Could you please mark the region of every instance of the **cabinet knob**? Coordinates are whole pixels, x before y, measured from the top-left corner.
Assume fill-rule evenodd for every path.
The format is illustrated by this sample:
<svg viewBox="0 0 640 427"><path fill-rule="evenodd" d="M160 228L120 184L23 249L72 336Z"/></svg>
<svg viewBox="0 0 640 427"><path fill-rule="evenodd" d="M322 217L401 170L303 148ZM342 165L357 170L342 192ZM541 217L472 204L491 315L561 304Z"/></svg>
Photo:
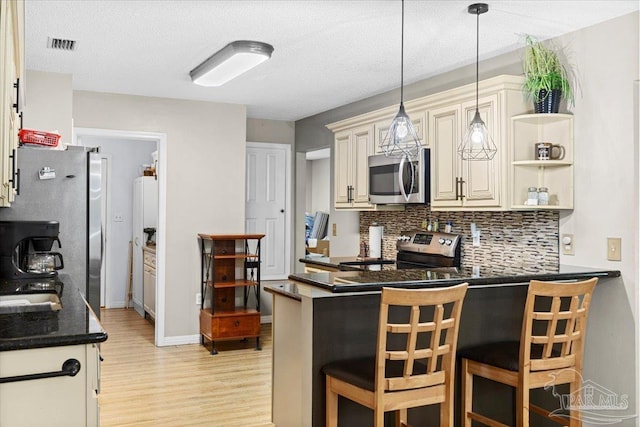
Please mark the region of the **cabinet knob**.
<svg viewBox="0 0 640 427"><path fill-rule="evenodd" d="M238 327L240 325L240 321L236 320L234 323L234 326Z"/></svg>

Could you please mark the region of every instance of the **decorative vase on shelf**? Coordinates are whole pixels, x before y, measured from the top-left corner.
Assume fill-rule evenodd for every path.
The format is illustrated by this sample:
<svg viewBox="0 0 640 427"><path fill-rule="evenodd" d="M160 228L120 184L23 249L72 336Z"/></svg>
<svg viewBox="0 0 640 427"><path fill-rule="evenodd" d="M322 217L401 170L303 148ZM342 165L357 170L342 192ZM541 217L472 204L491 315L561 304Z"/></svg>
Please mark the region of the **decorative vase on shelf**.
<svg viewBox="0 0 640 427"><path fill-rule="evenodd" d="M559 89L553 89L549 91L543 89L539 91L534 102L534 109L535 113L558 113L560 101L562 96L562 91Z"/></svg>

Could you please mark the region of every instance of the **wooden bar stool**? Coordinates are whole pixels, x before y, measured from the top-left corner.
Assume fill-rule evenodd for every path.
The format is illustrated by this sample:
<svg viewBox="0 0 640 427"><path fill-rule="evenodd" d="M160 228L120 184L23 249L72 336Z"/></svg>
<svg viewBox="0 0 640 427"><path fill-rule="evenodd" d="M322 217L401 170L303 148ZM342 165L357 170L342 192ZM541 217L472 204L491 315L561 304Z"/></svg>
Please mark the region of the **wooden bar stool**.
<svg viewBox="0 0 640 427"><path fill-rule="evenodd" d="M475 421L491 427L508 426L472 411L473 377L479 376L508 385L516 389L516 426L529 427L530 410L561 424L575 427L582 426L579 408L570 408L568 417L553 415L548 411L530 403L529 398L530 390L543 387L547 388L569 383L570 393L580 393L582 382L583 351L588 311L593 290L597 282L597 278L579 282L565 283L531 281L529 286L520 341L488 344L461 350L462 366L462 426L469 427Z"/></svg>
<svg viewBox="0 0 640 427"><path fill-rule="evenodd" d="M467 283L451 287L436 289L420 289L416 290L383 288L380 307L377 354L368 358L332 362L322 367L326 377L326 426L337 427L338 417L338 395L342 396L374 410L374 427L384 427L384 412L395 411L396 426L407 426L407 408L429 405L440 403L440 426L449 427L453 425L454 378L456 350L459 322L463 299L467 289ZM392 311L393 322L389 320L389 311L393 305L405 308ZM407 316L401 323L395 323L395 316ZM431 311L433 315L425 319Z"/></svg>

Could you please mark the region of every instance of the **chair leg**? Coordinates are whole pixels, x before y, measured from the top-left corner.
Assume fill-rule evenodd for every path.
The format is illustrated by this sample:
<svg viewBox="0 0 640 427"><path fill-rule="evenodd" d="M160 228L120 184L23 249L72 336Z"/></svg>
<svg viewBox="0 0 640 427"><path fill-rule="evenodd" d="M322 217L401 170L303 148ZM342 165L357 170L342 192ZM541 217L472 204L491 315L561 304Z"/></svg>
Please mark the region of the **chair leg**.
<svg viewBox="0 0 640 427"><path fill-rule="evenodd" d="M461 367L462 379L461 383L462 414L461 425L465 427L471 427L471 419L467 415L472 412L473 384L473 376L468 369L468 360L463 358ZM441 418L442 420L442 413Z"/></svg>
<svg viewBox="0 0 640 427"><path fill-rule="evenodd" d="M580 408L573 409L574 405L570 403L572 408L569 413L570 418L569 427L582 427L582 424ZM574 393L579 392L582 386L581 376L577 374L575 381L570 383L570 392L571 396L574 396Z"/></svg>
<svg viewBox="0 0 640 427"><path fill-rule="evenodd" d="M408 425L408 410L405 408L395 411L395 426L398 427L403 427Z"/></svg>
<svg viewBox="0 0 640 427"><path fill-rule="evenodd" d="M378 408L374 409L374 427L384 427L384 417L385 413L383 409L381 408Z"/></svg>
<svg viewBox="0 0 640 427"><path fill-rule="evenodd" d="M440 403L440 427L450 427L454 425L454 408L453 401L454 403L453 386L452 381L449 381L446 385L447 389L445 399L446 400Z"/></svg>
<svg viewBox="0 0 640 427"><path fill-rule="evenodd" d="M326 427L338 427L338 397L337 393L333 392L332 387L332 378L328 376L326 378Z"/></svg>
<svg viewBox="0 0 640 427"><path fill-rule="evenodd" d="M530 392L529 387L528 381L524 382L520 381L516 390L516 427L529 427L530 422L529 399Z"/></svg>

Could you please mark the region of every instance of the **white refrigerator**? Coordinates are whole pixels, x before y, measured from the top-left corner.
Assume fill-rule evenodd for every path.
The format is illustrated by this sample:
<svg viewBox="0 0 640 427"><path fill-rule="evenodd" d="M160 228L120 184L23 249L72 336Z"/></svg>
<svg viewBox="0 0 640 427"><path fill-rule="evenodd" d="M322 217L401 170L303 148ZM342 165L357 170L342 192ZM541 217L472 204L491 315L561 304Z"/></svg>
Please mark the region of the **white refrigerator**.
<svg viewBox="0 0 640 427"><path fill-rule="evenodd" d="M158 213L158 182L154 176L143 176L135 179L133 187L133 195L132 240L133 244L132 281L132 300L134 309L144 318L143 289L143 254L142 247L146 244L147 236L143 230L146 228L153 228L157 229Z"/></svg>

